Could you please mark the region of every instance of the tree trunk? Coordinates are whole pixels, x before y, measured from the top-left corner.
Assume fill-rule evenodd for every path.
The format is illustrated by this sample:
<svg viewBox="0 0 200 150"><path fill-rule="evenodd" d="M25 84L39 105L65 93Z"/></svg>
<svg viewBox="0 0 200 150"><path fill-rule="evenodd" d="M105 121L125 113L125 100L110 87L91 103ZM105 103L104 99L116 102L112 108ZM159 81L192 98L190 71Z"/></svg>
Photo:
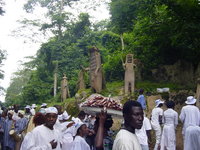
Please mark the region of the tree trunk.
<svg viewBox="0 0 200 150"><path fill-rule="evenodd" d="M57 94L57 73L58 67L58 63L57 61L55 65L54 78L54 98Z"/></svg>
<svg viewBox="0 0 200 150"><path fill-rule="evenodd" d="M124 45L123 33L121 33L120 36L122 49L123 51L125 46Z"/></svg>

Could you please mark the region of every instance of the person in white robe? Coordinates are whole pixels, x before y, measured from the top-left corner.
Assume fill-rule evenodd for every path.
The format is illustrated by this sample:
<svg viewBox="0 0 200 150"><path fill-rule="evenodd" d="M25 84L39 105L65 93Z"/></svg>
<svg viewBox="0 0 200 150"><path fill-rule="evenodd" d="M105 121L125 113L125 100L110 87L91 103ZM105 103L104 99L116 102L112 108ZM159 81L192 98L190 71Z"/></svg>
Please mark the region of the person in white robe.
<svg viewBox="0 0 200 150"><path fill-rule="evenodd" d="M187 105L182 108L181 111L180 115L179 117L182 123L183 123L183 127L182 132L183 136L185 135L185 131L187 127L192 126L199 126L200 124L200 115L199 108L195 106L196 102L196 100L193 96L189 96L185 102Z"/></svg>
<svg viewBox="0 0 200 150"><path fill-rule="evenodd" d="M176 127L178 124L178 114L177 112L173 110L175 105L176 104L172 101L168 101L166 104L168 109L165 112L164 110L163 121L164 125L161 139L161 150L176 150L176 136L175 131Z"/></svg>
<svg viewBox="0 0 200 150"><path fill-rule="evenodd" d="M199 150L200 148L200 127L198 126L189 126L186 130L185 134L184 149L185 150Z"/></svg>
<svg viewBox="0 0 200 150"><path fill-rule="evenodd" d="M161 137L161 128L160 124L162 124L163 109L160 107L162 107L164 102L159 99L158 98L155 102L156 104L155 108L152 111L151 118L151 122L153 130L155 131L156 137L156 142L154 148L154 150L156 150L160 147Z"/></svg>
<svg viewBox="0 0 200 150"><path fill-rule="evenodd" d="M21 150L57 150L61 150L61 143L60 145L61 137L61 133L53 127L57 119L57 114L58 112L56 108L54 107L50 107L46 109L45 122L45 124L43 125L38 126L32 130L34 131L27 135L30 136L29 141L25 142L27 143L22 143L26 145L25 146L23 145L21 146ZM26 147L26 149L23 149L23 147Z"/></svg>
<svg viewBox="0 0 200 150"><path fill-rule="evenodd" d="M150 134L150 132L152 128L150 122L150 120L146 117L144 117L143 124L142 128L140 129L136 129L135 132L136 134L142 149L143 150L149 150L149 146L148 143L151 139Z"/></svg>
<svg viewBox="0 0 200 150"><path fill-rule="evenodd" d="M75 127L75 133L76 135L74 141L73 141L71 150L90 150L90 147L87 143L85 139L86 135L87 136L89 132L87 125L82 122L80 122L76 124Z"/></svg>
<svg viewBox="0 0 200 150"><path fill-rule="evenodd" d="M31 109L30 111L32 116L34 116L36 112L35 110L37 106L35 105L37 104L32 104Z"/></svg>

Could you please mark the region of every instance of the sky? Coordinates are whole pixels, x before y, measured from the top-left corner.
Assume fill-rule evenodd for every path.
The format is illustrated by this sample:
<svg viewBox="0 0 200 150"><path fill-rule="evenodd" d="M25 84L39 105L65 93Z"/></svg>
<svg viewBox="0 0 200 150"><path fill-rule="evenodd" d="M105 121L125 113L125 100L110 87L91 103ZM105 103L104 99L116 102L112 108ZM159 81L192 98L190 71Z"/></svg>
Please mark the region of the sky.
<svg viewBox="0 0 200 150"><path fill-rule="evenodd" d="M32 18L30 19L39 18L44 18L44 10L40 8L37 8L37 10L35 14L27 14L23 9L23 5L25 1L26 0L5 0L5 6L3 7L6 12L3 16L0 16L0 49L8 51L7 52L7 58L4 62L4 66L1 69L5 72L4 75L4 79L0 81L0 85L6 89L8 88L11 80L10 80L12 76L12 73L16 72L21 66L20 67L21 62L28 61L23 57L30 56L34 56L39 48L40 48L41 42L34 42L29 41L23 37L17 36L13 36L13 31L19 29L20 25L17 21L23 18ZM107 9L107 6L104 5L100 5L96 10L92 10L90 13L94 21L98 21L109 18L109 13ZM80 13L82 9L83 11L87 9L87 13L89 8L85 8L84 6L80 7L80 5L77 10L72 10L73 13ZM0 101L4 102L5 100L5 94L0 96ZM29 34L29 31L27 31L22 34ZM42 42L48 41L45 38ZM101 0L97 0L98 2L103 1ZM80 0L83 1L85 0ZM44 38L39 38L42 39Z"/></svg>

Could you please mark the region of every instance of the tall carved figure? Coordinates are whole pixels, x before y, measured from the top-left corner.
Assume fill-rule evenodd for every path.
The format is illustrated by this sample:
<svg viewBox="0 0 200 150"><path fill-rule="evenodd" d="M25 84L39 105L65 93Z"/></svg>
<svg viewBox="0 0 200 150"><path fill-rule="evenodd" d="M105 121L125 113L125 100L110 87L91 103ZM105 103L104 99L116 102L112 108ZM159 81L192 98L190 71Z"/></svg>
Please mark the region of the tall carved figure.
<svg viewBox="0 0 200 150"><path fill-rule="evenodd" d="M95 47L92 47L90 50L90 78L91 88L95 91L93 92L100 93L102 90L102 72L101 61L101 57L99 51L99 49Z"/></svg>
<svg viewBox="0 0 200 150"><path fill-rule="evenodd" d="M134 63L133 54L127 54L126 57L126 61L123 65L123 66L125 70L125 85L124 90L125 94L130 94L134 92L135 84L135 69L136 65Z"/></svg>
<svg viewBox="0 0 200 150"><path fill-rule="evenodd" d="M63 101L68 98L70 97L69 89L68 84L68 83L67 79L66 74L64 74L63 79L61 82L61 100Z"/></svg>

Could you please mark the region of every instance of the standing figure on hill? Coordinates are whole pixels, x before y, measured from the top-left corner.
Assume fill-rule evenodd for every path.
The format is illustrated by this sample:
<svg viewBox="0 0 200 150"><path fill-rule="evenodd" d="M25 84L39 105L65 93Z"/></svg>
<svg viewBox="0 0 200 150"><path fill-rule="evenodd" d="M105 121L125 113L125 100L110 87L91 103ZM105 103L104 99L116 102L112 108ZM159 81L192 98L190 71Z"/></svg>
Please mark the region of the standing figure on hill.
<svg viewBox="0 0 200 150"><path fill-rule="evenodd" d="M123 67L125 71L125 85L124 90L126 91L124 91L126 95L128 94L132 94L134 92L135 84L135 69L136 65L134 63L133 54L127 54L126 57L126 61L123 65Z"/></svg>
<svg viewBox="0 0 200 150"><path fill-rule="evenodd" d="M142 89L139 90L139 95L137 100L141 105L144 111L145 109L146 111L146 101L144 95L143 96L144 90Z"/></svg>
<svg viewBox="0 0 200 150"><path fill-rule="evenodd" d="M64 74L63 79L61 83L61 97L62 101L63 101L68 98L70 97L70 95L68 83L67 79L66 74Z"/></svg>
<svg viewBox="0 0 200 150"><path fill-rule="evenodd" d="M90 74L91 88L95 91L93 92L100 93L102 91L103 85L103 76L101 62L101 57L99 51L99 49L95 47L94 47L90 49Z"/></svg>
<svg viewBox="0 0 200 150"><path fill-rule="evenodd" d="M178 124L178 114L177 112L173 110L175 105L176 104L172 101L168 101L166 104L168 109L165 112L164 110L163 122L164 120L163 124L164 123L163 131L161 139L161 150L176 150L176 138L175 129Z"/></svg>
<svg viewBox="0 0 200 150"><path fill-rule="evenodd" d="M158 150L160 146L161 138L161 128L163 113L163 109L160 107L162 107L164 102L159 99L158 98L155 102L156 104L155 108L152 111L151 118L151 122L153 130L155 131L156 137L156 142L154 148L154 150Z"/></svg>
<svg viewBox="0 0 200 150"><path fill-rule="evenodd" d="M186 128L190 126L199 126L200 124L200 115L199 108L195 106L196 104L196 100L193 96L189 96L185 102L188 105L184 106L181 110L181 113L179 117L182 123L183 123L183 127L182 132L184 138Z"/></svg>
<svg viewBox="0 0 200 150"><path fill-rule="evenodd" d="M128 101L124 104L123 108L124 126L124 128L123 128L118 132L114 141L113 148L113 150L142 150L139 142L137 137L135 133L135 129L141 129L143 124L144 114L142 109L141 104L136 101Z"/></svg>

